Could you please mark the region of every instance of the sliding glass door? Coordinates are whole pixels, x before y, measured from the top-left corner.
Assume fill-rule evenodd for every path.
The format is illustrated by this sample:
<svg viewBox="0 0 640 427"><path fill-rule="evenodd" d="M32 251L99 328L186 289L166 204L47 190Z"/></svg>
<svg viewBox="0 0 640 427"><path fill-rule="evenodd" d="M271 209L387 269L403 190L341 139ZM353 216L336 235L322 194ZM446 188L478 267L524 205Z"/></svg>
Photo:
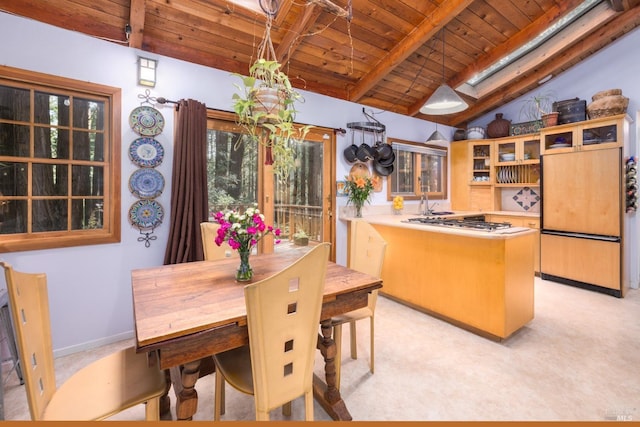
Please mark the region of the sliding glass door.
<svg viewBox="0 0 640 427"><path fill-rule="evenodd" d="M208 124L208 150L207 154L209 183L208 187L210 216L220 210L230 208L242 211L255 203L265 215L267 222L282 230L281 243L277 245L263 244L260 250L266 254L275 251L301 249L304 242L311 245L321 242L331 242L335 247L333 184L335 177L335 135L332 130L323 128L312 128L303 141L293 145L295 164L288 177L281 179L274 176L270 166L264 165L264 147L245 136L233 121L210 117ZM333 250L331 259L336 259Z"/></svg>
<svg viewBox="0 0 640 427"><path fill-rule="evenodd" d="M333 195L331 191L332 173L332 150L334 137L324 129L312 129L304 141L294 146L295 156L295 167L285 181L274 179L275 197L274 209L275 213L275 222L285 233L294 245L307 241L311 244L322 242L333 242Z"/></svg>

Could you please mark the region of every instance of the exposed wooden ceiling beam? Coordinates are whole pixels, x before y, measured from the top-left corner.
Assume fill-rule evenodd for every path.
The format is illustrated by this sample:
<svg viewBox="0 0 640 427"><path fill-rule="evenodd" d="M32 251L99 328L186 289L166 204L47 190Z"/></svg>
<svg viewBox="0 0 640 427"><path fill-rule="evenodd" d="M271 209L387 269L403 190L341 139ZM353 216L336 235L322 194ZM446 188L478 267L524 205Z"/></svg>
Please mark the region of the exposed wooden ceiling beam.
<svg viewBox="0 0 640 427"><path fill-rule="evenodd" d="M373 67L371 72L364 76L355 87L351 89L349 99L354 102L358 101L373 87L396 67L416 50L427 42L445 25L454 18L473 2L473 0L453 0L451 1L443 2L431 15L427 17L404 39L391 50L377 65Z"/></svg>
<svg viewBox="0 0 640 427"><path fill-rule="evenodd" d="M297 47L300 43L304 34L306 34L315 23L318 18L322 13L322 9L313 5L308 5L304 10L302 19L298 20L283 39L276 50L276 57L282 65L286 64Z"/></svg>
<svg viewBox="0 0 640 427"><path fill-rule="evenodd" d="M640 0L611 0L609 1L613 9L618 12L625 11L627 11L639 5L640 5Z"/></svg>
<svg viewBox="0 0 640 427"><path fill-rule="evenodd" d="M128 39L129 43L129 47L140 49L142 49L143 38L146 6L146 0L131 0L130 7L129 25L131 26L131 33Z"/></svg>
<svg viewBox="0 0 640 427"><path fill-rule="evenodd" d="M330 0L306 0L309 5L313 4L318 5L323 8L330 13L342 18L351 19L351 11L352 10L340 7Z"/></svg>

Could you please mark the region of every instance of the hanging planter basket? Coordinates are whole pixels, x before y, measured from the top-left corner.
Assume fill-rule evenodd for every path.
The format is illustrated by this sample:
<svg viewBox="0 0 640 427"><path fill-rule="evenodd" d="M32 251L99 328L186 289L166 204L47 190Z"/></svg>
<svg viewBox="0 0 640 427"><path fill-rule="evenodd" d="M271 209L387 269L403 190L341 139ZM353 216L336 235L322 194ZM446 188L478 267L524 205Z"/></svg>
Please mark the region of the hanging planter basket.
<svg viewBox="0 0 640 427"><path fill-rule="evenodd" d="M279 121L279 111L286 109L285 102L285 94L278 88L264 87L260 87L254 95L255 103L253 107L253 114L256 116L260 116L257 123L275 123Z"/></svg>

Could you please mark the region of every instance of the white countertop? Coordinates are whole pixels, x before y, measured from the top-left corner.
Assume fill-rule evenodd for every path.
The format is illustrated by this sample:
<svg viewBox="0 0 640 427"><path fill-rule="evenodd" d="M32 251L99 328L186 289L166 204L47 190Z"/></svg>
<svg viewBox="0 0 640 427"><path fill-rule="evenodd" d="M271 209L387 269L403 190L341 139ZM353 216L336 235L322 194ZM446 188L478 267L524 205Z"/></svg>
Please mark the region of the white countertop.
<svg viewBox="0 0 640 427"><path fill-rule="evenodd" d="M489 239L506 239L521 236L525 234L535 233L534 229L522 227L513 227L491 231L480 230L415 223L402 222L412 218L420 216L414 213L410 214L405 213L400 215L390 214L381 214L365 215L361 218L356 218L352 216L341 216L340 219L346 221L362 220L370 223L412 229L417 231L434 232L470 237ZM453 218L463 216L468 216L486 214L490 212L471 212L455 211L453 215L447 215L442 217Z"/></svg>

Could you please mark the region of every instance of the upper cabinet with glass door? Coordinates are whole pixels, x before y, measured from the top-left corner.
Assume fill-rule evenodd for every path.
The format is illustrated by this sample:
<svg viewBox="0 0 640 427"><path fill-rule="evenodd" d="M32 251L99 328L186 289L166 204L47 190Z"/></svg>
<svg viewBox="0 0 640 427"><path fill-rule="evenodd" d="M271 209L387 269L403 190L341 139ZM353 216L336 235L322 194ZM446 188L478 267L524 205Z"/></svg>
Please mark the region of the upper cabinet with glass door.
<svg viewBox="0 0 640 427"><path fill-rule="evenodd" d="M612 116L547 128L541 128L542 154L556 154L566 152L585 150L595 150L622 146L628 132L628 117L625 113L621 115Z"/></svg>
<svg viewBox="0 0 640 427"><path fill-rule="evenodd" d="M471 184L480 185L491 185L491 166L492 144L490 140L473 140L469 142L471 147Z"/></svg>
<svg viewBox="0 0 640 427"><path fill-rule="evenodd" d="M494 163L495 172L494 170L495 184L498 186L521 186L524 184L531 186L539 185L540 171L539 165L540 161L540 142L539 135L535 134L530 134L516 137L512 136L493 140L495 156Z"/></svg>

